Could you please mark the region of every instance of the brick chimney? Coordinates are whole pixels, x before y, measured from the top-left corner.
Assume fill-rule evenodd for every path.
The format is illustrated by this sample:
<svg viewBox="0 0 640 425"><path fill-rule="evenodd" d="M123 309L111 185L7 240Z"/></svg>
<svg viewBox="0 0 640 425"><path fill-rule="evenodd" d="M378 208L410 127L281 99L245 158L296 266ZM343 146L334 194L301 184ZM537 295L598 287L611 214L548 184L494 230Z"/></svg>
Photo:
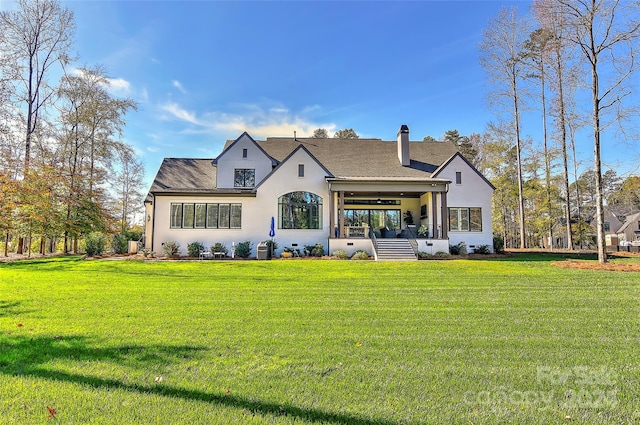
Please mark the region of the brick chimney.
<svg viewBox="0 0 640 425"><path fill-rule="evenodd" d="M407 125L401 125L400 129L397 134L397 138L398 156L400 162L402 166L409 166L410 164L409 136L409 129Z"/></svg>

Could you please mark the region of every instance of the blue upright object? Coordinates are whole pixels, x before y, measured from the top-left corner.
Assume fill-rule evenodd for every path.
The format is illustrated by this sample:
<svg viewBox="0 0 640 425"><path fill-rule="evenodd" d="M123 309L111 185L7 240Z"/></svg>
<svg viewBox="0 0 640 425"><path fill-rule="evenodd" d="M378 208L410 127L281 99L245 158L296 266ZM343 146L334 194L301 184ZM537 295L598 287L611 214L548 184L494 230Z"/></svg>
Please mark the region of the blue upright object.
<svg viewBox="0 0 640 425"><path fill-rule="evenodd" d="M273 238L275 235L275 222L274 217L271 217L271 222L269 236Z"/></svg>

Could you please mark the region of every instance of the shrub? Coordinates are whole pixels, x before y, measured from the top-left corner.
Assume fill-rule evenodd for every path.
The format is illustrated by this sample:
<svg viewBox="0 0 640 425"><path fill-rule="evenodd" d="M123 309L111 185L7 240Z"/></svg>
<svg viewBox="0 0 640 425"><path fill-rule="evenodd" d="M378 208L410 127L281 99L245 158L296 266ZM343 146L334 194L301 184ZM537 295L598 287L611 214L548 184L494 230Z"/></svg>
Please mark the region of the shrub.
<svg viewBox="0 0 640 425"><path fill-rule="evenodd" d="M433 257L430 254L424 251L419 251L417 257L418 255L418 259L427 259Z"/></svg>
<svg viewBox="0 0 640 425"><path fill-rule="evenodd" d="M451 257L451 254L447 252L443 251L438 251L432 256L439 258L447 258Z"/></svg>
<svg viewBox="0 0 640 425"><path fill-rule="evenodd" d="M370 256L370 255L367 251L363 250L358 250L352 255L351 259L354 260L368 260Z"/></svg>
<svg viewBox="0 0 640 425"><path fill-rule="evenodd" d="M337 250L333 252L332 256L342 260L345 260L349 258L349 254L344 250Z"/></svg>
<svg viewBox="0 0 640 425"><path fill-rule="evenodd" d="M221 251L226 257L228 253L228 249L223 243L217 242L211 246L210 251L212 255L215 253L220 253Z"/></svg>
<svg viewBox="0 0 640 425"><path fill-rule="evenodd" d="M115 254L126 254L128 251L128 245L129 237L124 233L120 233L113 236L112 245L112 249Z"/></svg>
<svg viewBox="0 0 640 425"><path fill-rule="evenodd" d="M493 238L493 242L494 250L497 253L502 253L504 250L504 240L502 236L498 234L494 234Z"/></svg>
<svg viewBox="0 0 640 425"><path fill-rule="evenodd" d="M491 253L490 246L488 245L477 245L475 249L474 248L474 253L478 254L487 255Z"/></svg>
<svg viewBox="0 0 640 425"><path fill-rule="evenodd" d="M262 242L266 243L269 255L269 256L274 255L275 255L276 250L278 249L278 243L272 240L267 240Z"/></svg>
<svg viewBox="0 0 640 425"><path fill-rule="evenodd" d="M283 251L280 256L282 258L291 258L293 257L293 253L290 251Z"/></svg>
<svg viewBox="0 0 640 425"><path fill-rule="evenodd" d="M145 258L152 258L155 256L155 252L150 248L148 247L146 247L142 249L142 253Z"/></svg>
<svg viewBox="0 0 640 425"><path fill-rule="evenodd" d="M192 242L187 245L187 252L189 257L199 257L200 253L201 252L205 250L205 247L203 243L199 241L194 241L196 242Z"/></svg>
<svg viewBox="0 0 640 425"><path fill-rule="evenodd" d="M106 245L106 241L104 235L100 233L95 232L87 235L85 239L85 251L87 255L92 257L100 255L104 253Z"/></svg>
<svg viewBox="0 0 640 425"><path fill-rule="evenodd" d="M283 252L291 253L291 256L298 255L296 256L301 256L301 252L299 248L285 247L283 248Z"/></svg>
<svg viewBox="0 0 640 425"><path fill-rule="evenodd" d="M304 250L305 254L309 256L318 257L322 257L324 254L324 248L322 244L318 243L314 245L305 245Z"/></svg>
<svg viewBox="0 0 640 425"><path fill-rule="evenodd" d="M248 258L251 254L252 247L252 243L249 241L245 241L238 243L235 248L235 255L242 258Z"/></svg>
<svg viewBox="0 0 640 425"><path fill-rule="evenodd" d="M164 256L169 257L175 257L179 256L180 248L180 244L172 240L171 240L164 243L163 244L163 250Z"/></svg>
<svg viewBox="0 0 640 425"><path fill-rule="evenodd" d="M461 242L455 245L450 245L450 253L453 255L466 255L467 253L466 244L465 242Z"/></svg>

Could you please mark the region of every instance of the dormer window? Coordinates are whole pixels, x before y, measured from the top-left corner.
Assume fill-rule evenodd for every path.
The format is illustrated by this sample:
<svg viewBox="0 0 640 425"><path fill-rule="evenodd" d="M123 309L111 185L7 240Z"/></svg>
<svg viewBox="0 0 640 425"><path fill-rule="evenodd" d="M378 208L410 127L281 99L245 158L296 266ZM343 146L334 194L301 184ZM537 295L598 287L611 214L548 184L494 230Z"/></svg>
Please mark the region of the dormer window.
<svg viewBox="0 0 640 425"><path fill-rule="evenodd" d="M251 188L255 187L255 169L234 169L234 187L239 188Z"/></svg>

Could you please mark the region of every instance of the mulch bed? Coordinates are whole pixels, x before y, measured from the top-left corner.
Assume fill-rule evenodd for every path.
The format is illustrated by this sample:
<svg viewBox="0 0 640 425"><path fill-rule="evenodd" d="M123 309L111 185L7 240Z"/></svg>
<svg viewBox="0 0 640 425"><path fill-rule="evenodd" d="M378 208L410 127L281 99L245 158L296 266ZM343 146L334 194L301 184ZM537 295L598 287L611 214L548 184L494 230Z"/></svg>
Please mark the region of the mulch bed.
<svg viewBox="0 0 640 425"><path fill-rule="evenodd" d="M602 264L596 261L578 260L566 260L552 263L551 265L555 267L576 269L591 270L616 271L629 272L640 272L640 264L628 263L611 263L609 262Z"/></svg>

